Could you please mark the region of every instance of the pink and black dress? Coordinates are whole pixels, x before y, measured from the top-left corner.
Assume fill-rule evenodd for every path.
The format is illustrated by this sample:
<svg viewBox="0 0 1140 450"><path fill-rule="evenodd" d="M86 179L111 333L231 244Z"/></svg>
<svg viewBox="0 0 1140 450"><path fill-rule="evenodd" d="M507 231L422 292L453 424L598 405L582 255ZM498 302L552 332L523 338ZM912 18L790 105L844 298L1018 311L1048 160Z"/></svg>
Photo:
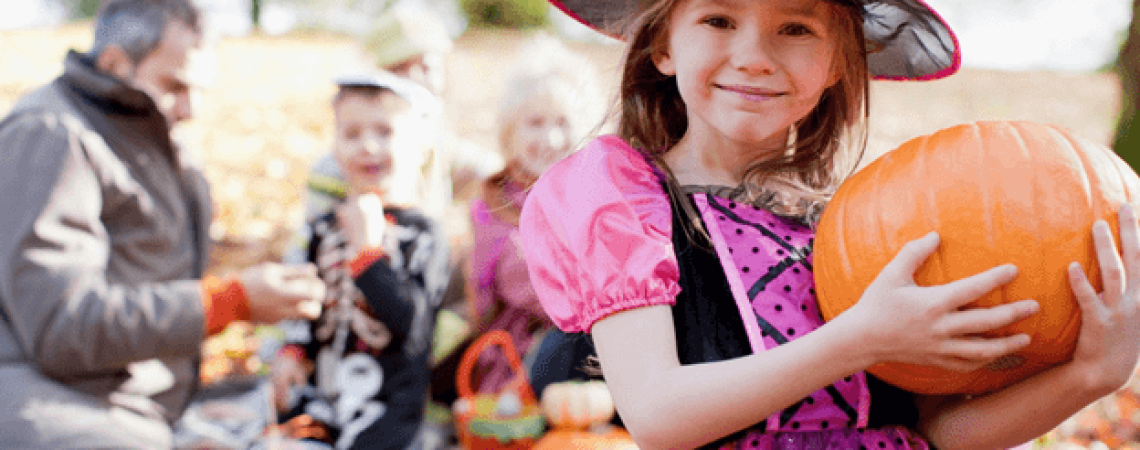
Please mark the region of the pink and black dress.
<svg viewBox="0 0 1140 450"><path fill-rule="evenodd" d="M742 200L737 188L685 186L686 198L673 200L664 188L663 177L643 155L616 137L602 137L547 172L532 190L523 209L521 227L531 282L550 318L565 332L588 333L596 320L619 311L653 305L671 305L681 364L695 364L725 360L768 350L806 335L824 323L816 302L812 272L813 230L801 219L784 217ZM913 430L918 420L913 396L860 371L833 383L749 428L712 443L704 448L748 449L929 449L929 444ZM683 217L670 201L690 201L700 213L711 242L700 238L696 246L682 229Z"/></svg>

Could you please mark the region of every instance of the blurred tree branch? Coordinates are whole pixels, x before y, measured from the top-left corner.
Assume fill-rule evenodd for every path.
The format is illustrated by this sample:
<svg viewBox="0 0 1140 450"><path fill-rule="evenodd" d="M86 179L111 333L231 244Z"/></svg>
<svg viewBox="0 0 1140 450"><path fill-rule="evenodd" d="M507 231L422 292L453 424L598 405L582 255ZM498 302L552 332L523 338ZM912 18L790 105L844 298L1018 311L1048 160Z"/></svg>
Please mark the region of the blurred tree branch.
<svg viewBox="0 0 1140 450"><path fill-rule="evenodd" d="M1140 0L1133 0L1133 18L1131 22L1126 40L1122 46L1116 66L1117 71L1120 77L1122 92L1121 112L1118 122L1113 145L1116 152L1135 170L1140 171L1140 124L1135 123L1137 112L1137 105L1140 94L1140 19Z"/></svg>
<svg viewBox="0 0 1140 450"><path fill-rule="evenodd" d="M251 20L252 26L256 29L260 29L261 25L261 20L262 4L262 0L251 0Z"/></svg>

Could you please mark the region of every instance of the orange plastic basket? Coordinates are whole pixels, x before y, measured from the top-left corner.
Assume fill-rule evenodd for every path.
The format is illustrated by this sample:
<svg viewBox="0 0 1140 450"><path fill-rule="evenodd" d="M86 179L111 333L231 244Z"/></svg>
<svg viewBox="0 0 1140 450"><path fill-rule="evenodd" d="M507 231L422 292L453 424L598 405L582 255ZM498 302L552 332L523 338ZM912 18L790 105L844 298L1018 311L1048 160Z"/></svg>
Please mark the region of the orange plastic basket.
<svg viewBox="0 0 1140 450"><path fill-rule="evenodd" d="M473 342L464 354L458 367L456 385L459 396L454 414L457 430L462 446L469 450L523 450L532 448L545 431L545 420L510 335L504 331L496 330L485 333ZM487 347L495 345L502 348L515 374L514 380L500 392L473 392L471 385L472 372L479 357ZM517 414L507 416L496 412L505 394L514 394L519 401L520 407Z"/></svg>

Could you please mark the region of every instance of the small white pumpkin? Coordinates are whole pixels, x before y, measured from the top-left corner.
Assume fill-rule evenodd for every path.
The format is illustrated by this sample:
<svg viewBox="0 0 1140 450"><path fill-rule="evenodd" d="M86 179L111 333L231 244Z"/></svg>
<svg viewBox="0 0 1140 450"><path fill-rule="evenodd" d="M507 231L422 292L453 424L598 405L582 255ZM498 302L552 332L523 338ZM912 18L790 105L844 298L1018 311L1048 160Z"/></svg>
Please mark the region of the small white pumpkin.
<svg viewBox="0 0 1140 450"><path fill-rule="evenodd" d="M505 392L499 396L496 402L496 414L502 417L514 417L518 415L522 412L523 406L522 402L518 396L512 392Z"/></svg>
<svg viewBox="0 0 1140 450"><path fill-rule="evenodd" d="M615 409L610 391L603 381L594 380L589 382L571 381L550 384L544 389L540 403L543 411L550 423L556 428L584 429L594 424L607 422L612 419Z"/></svg>

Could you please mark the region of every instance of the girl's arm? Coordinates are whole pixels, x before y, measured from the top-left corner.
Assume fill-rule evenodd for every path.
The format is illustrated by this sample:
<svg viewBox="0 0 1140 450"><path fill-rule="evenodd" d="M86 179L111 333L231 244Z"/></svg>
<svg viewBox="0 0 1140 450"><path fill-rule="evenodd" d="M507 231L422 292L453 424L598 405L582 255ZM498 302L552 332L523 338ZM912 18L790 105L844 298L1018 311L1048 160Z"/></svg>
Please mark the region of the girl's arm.
<svg viewBox="0 0 1140 450"><path fill-rule="evenodd" d="M933 397L919 397L920 415L919 431L938 449L987 449L1010 448L1030 441L1044 434L1088 404L1115 390L1096 386L1087 374L1072 365L1066 364L1048 370L993 394L967 399L961 396Z"/></svg>
<svg viewBox="0 0 1140 450"><path fill-rule="evenodd" d="M784 345L749 356L719 362L682 366L678 359L671 308L653 305L609 315L597 321L591 329L604 374L624 422L642 449L694 448L753 425L826 385L876 363L890 360L971 370L1024 346L1029 341L1024 335L982 340L969 335L1011 324L1035 312L1034 302L1020 302L992 308L956 311L961 306L1011 280L1016 272L1004 266L942 286L920 287L914 284L913 273L937 246L938 240L932 236L908 243L869 288L857 305L818 329Z"/></svg>
<svg viewBox="0 0 1140 450"><path fill-rule="evenodd" d="M776 411L843 377L869 366L873 361L861 344L848 336L854 331L842 325L824 327L777 348L754 355L720 362L682 366L678 359L671 307L660 305L634 309L607 316L594 324L592 334L607 384L612 392L622 420L642 449L662 449L695 448L758 423Z"/></svg>
<svg viewBox="0 0 1140 450"><path fill-rule="evenodd" d="M1007 447L1028 441L1048 431L1091 402L1120 388L1135 371L1140 350L1140 309L1137 302L1137 290L1140 286L1140 233L1132 206L1124 205L1119 213L1123 261L1116 250L1111 232L1106 223L1099 221L1093 226L1093 235L1105 291L1098 297L1077 263L1069 267L1070 283L1081 307L1082 325L1073 360L997 392L969 400L930 400L923 411L920 429L938 448L992 448Z"/></svg>

